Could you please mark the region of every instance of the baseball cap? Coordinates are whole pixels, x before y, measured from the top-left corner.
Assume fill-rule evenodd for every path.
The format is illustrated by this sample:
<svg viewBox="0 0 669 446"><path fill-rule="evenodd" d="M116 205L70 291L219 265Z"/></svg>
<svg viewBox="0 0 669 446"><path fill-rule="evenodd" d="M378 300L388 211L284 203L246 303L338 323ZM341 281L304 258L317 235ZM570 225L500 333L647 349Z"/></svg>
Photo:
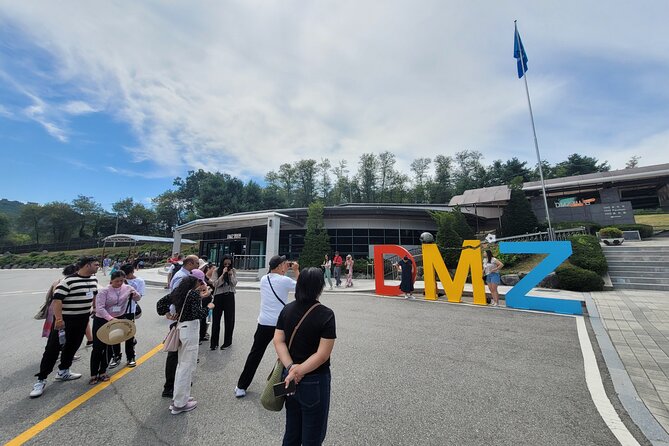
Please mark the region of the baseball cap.
<svg viewBox="0 0 669 446"><path fill-rule="evenodd" d="M269 262L269 266L270 270L277 268L280 264L287 260L285 256L276 255L271 258Z"/></svg>

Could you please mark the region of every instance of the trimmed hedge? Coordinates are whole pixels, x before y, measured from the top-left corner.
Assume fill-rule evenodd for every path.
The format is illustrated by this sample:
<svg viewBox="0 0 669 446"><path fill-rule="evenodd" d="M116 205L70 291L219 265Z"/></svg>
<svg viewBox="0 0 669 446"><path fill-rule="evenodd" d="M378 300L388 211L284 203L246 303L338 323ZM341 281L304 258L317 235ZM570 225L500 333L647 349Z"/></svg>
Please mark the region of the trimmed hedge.
<svg viewBox="0 0 669 446"><path fill-rule="evenodd" d="M604 282L602 278L596 273L568 263L565 263L556 269L556 273L558 280L560 289L575 291L603 291Z"/></svg>
<svg viewBox="0 0 669 446"><path fill-rule="evenodd" d="M600 229L599 234L601 238L622 238L623 236L623 232L619 228L613 227L605 227L605 228Z"/></svg>
<svg viewBox="0 0 669 446"><path fill-rule="evenodd" d="M641 238L643 239L652 237L654 235L654 231L653 226L644 224L619 224L615 225L610 225L623 231L639 231Z"/></svg>
<svg viewBox="0 0 669 446"><path fill-rule="evenodd" d="M569 259L570 263L576 266L590 271L600 275L606 273L608 269L608 265L600 244L595 236L585 235L575 235L570 238L573 253Z"/></svg>

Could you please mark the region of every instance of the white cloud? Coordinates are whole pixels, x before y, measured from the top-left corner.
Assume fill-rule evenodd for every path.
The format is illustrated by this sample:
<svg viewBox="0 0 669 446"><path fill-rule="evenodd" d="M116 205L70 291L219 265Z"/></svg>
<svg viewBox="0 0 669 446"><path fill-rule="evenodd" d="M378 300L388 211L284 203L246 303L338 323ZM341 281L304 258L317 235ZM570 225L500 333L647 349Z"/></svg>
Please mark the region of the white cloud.
<svg viewBox="0 0 669 446"><path fill-rule="evenodd" d="M0 117L10 118L13 117L13 113L9 111L6 107L1 104L0 105Z"/></svg>
<svg viewBox="0 0 669 446"><path fill-rule="evenodd" d="M102 107L130 125L139 143L130 150L136 161L150 160L158 165L155 174L172 174L187 168L217 169L238 176L261 175L281 164L306 157L350 160L354 165L361 152L394 151L404 169L414 157L450 154L466 148L482 150L487 161L514 156L531 161L535 159L523 86L515 76L515 62L512 58L513 18L517 18L530 60L530 82L542 149L551 162L562 160L578 146L622 168L610 148L646 147L642 141L669 130L666 121L643 126L646 116L629 116L625 100L612 88L600 102L579 92L607 79L584 79L594 71L573 61L629 64L626 82L657 83L657 75L642 79L641 67L655 66L661 80L669 78L669 36L664 22L669 13L666 2L638 5L620 1L609 2L606 8L572 0L549 6L541 2L464 3L451 1L394 2L221 2L195 8L189 3L99 3L7 2L0 7L0 16L20 27L33 41L53 55L58 62L54 80L77 90L79 98L59 107L67 114L93 113ZM32 114L57 139L68 140L62 124L43 111ZM620 145L623 134L633 139ZM148 174L124 170L124 175Z"/></svg>

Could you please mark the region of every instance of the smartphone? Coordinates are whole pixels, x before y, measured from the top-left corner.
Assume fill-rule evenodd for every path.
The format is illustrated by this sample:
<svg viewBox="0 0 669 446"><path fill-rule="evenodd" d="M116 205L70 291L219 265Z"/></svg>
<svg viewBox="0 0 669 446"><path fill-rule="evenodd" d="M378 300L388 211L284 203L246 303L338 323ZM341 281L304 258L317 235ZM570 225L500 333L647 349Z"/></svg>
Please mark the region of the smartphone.
<svg viewBox="0 0 669 446"><path fill-rule="evenodd" d="M288 262L288 267L291 268L292 268L293 264L293 262Z"/></svg>
<svg viewBox="0 0 669 446"><path fill-rule="evenodd" d="M283 382L278 383L273 386L274 395L275 397L284 396L290 394L295 393L296 389L296 385L295 381L290 381L289 385L286 389L284 380Z"/></svg>

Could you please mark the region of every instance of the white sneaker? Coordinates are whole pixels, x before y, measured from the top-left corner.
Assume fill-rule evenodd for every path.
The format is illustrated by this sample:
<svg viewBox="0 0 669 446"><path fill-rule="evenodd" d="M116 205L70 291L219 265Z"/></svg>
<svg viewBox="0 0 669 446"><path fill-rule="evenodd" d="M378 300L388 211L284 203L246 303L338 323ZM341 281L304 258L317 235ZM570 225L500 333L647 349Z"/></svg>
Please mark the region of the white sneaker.
<svg viewBox="0 0 669 446"><path fill-rule="evenodd" d="M176 415L181 413L190 411L196 408L197 406L197 401L193 400L186 402L186 404L182 407L177 407L173 406L171 410L171 414Z"/></svg>
<svg viewBox="0 0 669 446"><path fill-rule="evenodd" d="M45 387L46 385L46 379L42 380L39 380L34 384L33 389L30 393L30 398L36 398L42 395Z"/></svg>
<svg viewBox="0 0 669 446"><path fill-rule="evenodd" d="M415 300L415 297L413 295L409 295L408 299L411 300Z"/></svg>
<svg viewBox="0 0 669 446"><path fill-rule="evenodd" d="M237 387L235 387L235 394L236 398L241 398L245 396L246 396L246 391L245 389L241 389Z"/></svg>
<svg viewBox="0 0 669 446"><path fill-rule="evenodd" d="M66 381L75 380L81 378L82 374L78 373L70 372L69 368L63 370L59 370L55 378L55 380L62 381Z"/></svg>

